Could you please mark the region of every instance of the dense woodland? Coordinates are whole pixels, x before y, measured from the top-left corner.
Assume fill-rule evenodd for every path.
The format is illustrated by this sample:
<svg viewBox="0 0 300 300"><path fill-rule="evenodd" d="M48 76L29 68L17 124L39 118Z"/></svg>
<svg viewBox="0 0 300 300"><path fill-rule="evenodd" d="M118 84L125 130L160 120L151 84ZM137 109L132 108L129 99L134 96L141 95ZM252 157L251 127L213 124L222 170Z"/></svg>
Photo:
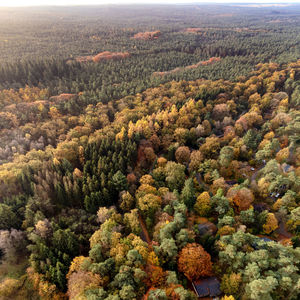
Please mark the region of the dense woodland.
<svg viewBox="0 0 300 300"><path fill-rule="evenodd" d="M0 9L0 299L145 300L197 300L192 284L213 276L220 282L221 300L261 300L300 299L300 289L300 10L300 6L264 7L191 5L187 6L154 6ZM129 53L123 57L96 61L92 58L105 51L112 53ZM154 39L148 32L156 32ZM154 72L168 72L158 76Z"/></svg>

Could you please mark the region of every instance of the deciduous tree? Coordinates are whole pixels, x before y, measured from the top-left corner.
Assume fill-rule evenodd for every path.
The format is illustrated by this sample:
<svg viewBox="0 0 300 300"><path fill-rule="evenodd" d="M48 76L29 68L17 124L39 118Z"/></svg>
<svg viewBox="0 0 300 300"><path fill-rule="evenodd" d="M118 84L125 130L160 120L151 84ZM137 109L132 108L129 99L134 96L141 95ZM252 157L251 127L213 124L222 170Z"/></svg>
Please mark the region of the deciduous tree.
<svg viewBox="0 0 300 300"><path fill-rule="evenodd" d="M192 281L200 279L201 277L210 276L212 273L212 264L210 255L204 250L202 246L195 243L191 243L193 244L188 244L183 248L179 254L178 263L178 267L179 271L184 273L187 278Z"/></svg>

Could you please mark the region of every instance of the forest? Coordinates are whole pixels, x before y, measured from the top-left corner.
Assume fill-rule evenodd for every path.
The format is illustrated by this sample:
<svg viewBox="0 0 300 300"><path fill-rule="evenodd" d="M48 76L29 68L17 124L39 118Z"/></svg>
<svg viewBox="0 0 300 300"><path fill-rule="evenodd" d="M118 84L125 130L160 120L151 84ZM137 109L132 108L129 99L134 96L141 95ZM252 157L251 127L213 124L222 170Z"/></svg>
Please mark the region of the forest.
<svg viewBox="0 0 300 300"><path fill-rule="evenodd" d="M269 6L219 5L192 5L133 5L127 6L0 8L0 300L7 300L174 300L218 299L227 300L298 300L300 293L300 5Z"/></svg>

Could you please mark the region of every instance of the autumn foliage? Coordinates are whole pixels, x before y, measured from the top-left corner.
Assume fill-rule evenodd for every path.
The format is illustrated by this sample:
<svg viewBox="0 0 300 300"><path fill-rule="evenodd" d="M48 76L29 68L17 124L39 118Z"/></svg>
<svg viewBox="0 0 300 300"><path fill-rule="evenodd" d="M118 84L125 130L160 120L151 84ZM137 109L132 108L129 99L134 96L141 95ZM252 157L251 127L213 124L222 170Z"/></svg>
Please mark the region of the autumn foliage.
<svg viewBox="0 0 300 300"><path fill-rule="evenodd" d="M145 282L147 286L152 287L158 287L162 285L164 283L166 274L164 270L159 266L148 264L145 269L146 272L148 276Z"/></svg>
<svg viewBox="0 0 300 300"><path fill-rule="evenodd" d="M263 226L264 232L268 234L270 234L270 233L278 228L278 222L274 214L272 213L268 213L267 217L266 222Z"/></svg>
<svg viewBox="0 0 300 300"><path fill-rule="evenodd" d="M103 61L108 60L121 59L129 57L131 55L127 52L114 52L107 51L99 53L97 55L93 56L81 56L76 58L76 61L79 62L85 62L92 61L97 63Z"/></svg>
<svg viewBox="0 0 300 300"><path fill-rule="evenodd" d="M178 263L178 267L179 271L184 273L187 278L192 281L197 280L203 277L212 275L212 264L210 255L204 250L202 246L195 243L191 243L186 245L179 254Z"/></svg>
<svg viewBox="0 0 300 300"><path fill-rule="evenodd" d="M173 69L169 71L159 72L154 72L153 75L156 76L163 76L176 73L182 71L184 71L194 69L199 67L202 66L210 65L220 61L222 59L219 57L211 57L211 58L205 61L201 61L195 64L189 65L184 67L180 67Z"/></svg>
<svg viewBox="0 0 300 300"><path fill-rule="evenodd" d="M147 32L140 32L134 35L133 38L133 39L144 40L151 40L158 39L161 34L161 33L158 29L157 31Z"/></svg>
<svg viewBox="0 0 300 300"><path fill-rule="evenodd" d="M227 196L228 198L233 200L234 204L238 207L239 210L247 210L250 206L254 200L254 197L252 191L246 188L243 188L238 190L232 189L230 189L227 194Z"/></svg>
<svg viewBox="0 0 300 300"><path fill-rule="evenodd" d="M104 60L119 59L128 57L131 55L127 52L123 52L125 53L119 52L111 52L108 51L100 53L93 57L93 61L95 62L99 62Z"/></svg>

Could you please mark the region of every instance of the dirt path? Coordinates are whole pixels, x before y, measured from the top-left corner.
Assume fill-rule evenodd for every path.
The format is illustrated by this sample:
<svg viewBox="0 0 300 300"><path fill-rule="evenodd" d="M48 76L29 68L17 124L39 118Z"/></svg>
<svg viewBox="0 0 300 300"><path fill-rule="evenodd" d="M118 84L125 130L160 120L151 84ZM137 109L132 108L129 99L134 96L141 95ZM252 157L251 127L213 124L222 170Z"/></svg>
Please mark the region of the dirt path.
<svg viewBox="0 0 300 300"><path fill-rule="evenodd" d="M209 191L209 187L210 189L209 185L204 182L200 173L196 173L196 174L195 176L199 185L205 187L205 190L208 191Z"/></svg>
<svg viewBox="0 0 300 300"><path fill-rule="evenodd" d="M152 242L150 238L149 234L143 219L139 213L139 220L142 231L141 235L143 240L147 242L150 250L151 248L152 250Z"/></svg>
<svg viewBox="0 0 300 300"><path fill-rule="evenodd" d="M255 170L251 177L251 182L254 181L256 181L256 176L257 178L258 173L265 165L265 164L259 167L259 168Z"/></svg>

